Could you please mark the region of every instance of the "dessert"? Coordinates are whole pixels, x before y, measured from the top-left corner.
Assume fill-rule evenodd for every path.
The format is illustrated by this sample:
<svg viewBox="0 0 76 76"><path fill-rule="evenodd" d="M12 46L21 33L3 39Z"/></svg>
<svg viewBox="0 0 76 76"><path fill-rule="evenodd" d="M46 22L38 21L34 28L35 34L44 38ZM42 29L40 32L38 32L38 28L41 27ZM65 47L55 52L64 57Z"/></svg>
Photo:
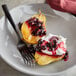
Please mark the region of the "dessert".
<svg viewBox="0 0 76 76"><path fill-rule="evenodd" d="M53 62L58 61L62 59L64 59L66 62L68 58L68 52L66 48L66 38L65 38L62 36L58 35L54 35L50 33L51 34L46 35L46 25L45 27L46 22L46 18L40 11L39 14L37 14L33 16L29 19L21 24L19 24L19 27L21 31L23 38L23 40L27 43L28 47L27 51L28 50L34 55L36 62L40 65L46 65Z"/></svg>
<svg viewBox="0 0 76 76"><path fill-rule="evenodd" d="M28 43L32 44L36 44L40 38L44 36L45 34L46 36L46 27L45 29L46 18L40 11L39 13L31 17L31 18L24 22L23 23L21 27L21 31L24 41L26 41Z"/></svg>
<svg viewBox="0 0 76 76"><path fill-rule="evenodd" d="M38 42L37 46L36 47L35 58L36 62L40 65L46 65L53 62L60 60L64 58L67 59L68 56L66 46L66 38L65 38L61 36L50 34L49 35L41 38Z"/></svg>

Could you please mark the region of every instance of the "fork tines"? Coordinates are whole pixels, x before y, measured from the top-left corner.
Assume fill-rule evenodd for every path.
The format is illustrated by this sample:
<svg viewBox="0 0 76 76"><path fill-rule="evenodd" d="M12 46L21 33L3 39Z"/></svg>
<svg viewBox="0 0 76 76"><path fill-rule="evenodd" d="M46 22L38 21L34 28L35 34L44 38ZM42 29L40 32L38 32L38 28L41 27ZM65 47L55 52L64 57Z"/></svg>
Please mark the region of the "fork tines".
<svg viewBox="0 0 76 76"><path fill-rule="evenodd" d="M18 49L21 54L23 58L25 63L34 63L34 56L33 55L28 48L29 47L24 46L26 45L21 45L17 47L19 48Z"/></svg>

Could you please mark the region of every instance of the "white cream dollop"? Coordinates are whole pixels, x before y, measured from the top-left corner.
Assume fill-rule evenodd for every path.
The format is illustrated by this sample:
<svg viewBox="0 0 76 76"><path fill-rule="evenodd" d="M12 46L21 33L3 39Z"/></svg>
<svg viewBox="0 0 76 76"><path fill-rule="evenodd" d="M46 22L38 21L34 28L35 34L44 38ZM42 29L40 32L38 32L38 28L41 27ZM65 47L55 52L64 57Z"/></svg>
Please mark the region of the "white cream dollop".
<svg viewBox="0 0 76 76"><path fill-rule="evenodd" d="M57 46L59 47L55 50L55 55L62 55L66 53L66 38L62 37L64 36L58 35L54 35L50 33L50 34L44 37L42 37L42 41L43 40L50 42L49 39L54 36L58 38L57 43L59 45L61 46ZM46 49L47 50L42 50L42 52L49 55L53 55L53 51L49 51ZM62 42L63 44L64 45L61 44ZM63 48L64 48L64 49L63 50Z"/></svg>

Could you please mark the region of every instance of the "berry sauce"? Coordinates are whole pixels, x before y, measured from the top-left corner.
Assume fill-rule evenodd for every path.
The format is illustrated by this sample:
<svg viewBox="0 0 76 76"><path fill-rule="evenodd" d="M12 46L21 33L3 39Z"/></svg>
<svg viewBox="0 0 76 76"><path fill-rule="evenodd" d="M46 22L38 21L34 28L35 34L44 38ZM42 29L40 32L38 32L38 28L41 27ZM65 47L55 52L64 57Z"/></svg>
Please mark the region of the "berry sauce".
<svg viewBox="0 0 76 76"><path fill-rule="evenodd" d="M69 57L68 52L68 50L65 54L64 58L63 56L64 61L67 61Z"/></svg>
<svg viewBox="0 0 76 76"><path fill-rule="evenodd" d="M50 38L49 41L43 40L41 38L38 42L38 43L36 47L36 51L39 52L41 53L39 54L43 53L41 54L46 55L43 51L46 50L52 53L51 55L47 54L47 55L51 56L55 57L59 57L63 55L58 55L56 54L56 50L59 48L61 48L67 53L63 54L64 58L63 57L64 61L67 61L68 59L68 52L66 51L67 50L62 47L61 46L64 45L62 41L60 44L57 44L57 40L59 40L58 37L53 36L53 37ZM63 45L61 45L61 44L62 44Z"/></svg>
<svg viewBox="0 0 76 76"><path fill-rule="evenodd" d="M46 35L46 29L44 27L43 22L39 21L39 19L34 17L35 18L32 18L26 21L26 25L27 24L30 29L31 27L31 34L34 36L38 36L42 37L42 36Z"/></svg>

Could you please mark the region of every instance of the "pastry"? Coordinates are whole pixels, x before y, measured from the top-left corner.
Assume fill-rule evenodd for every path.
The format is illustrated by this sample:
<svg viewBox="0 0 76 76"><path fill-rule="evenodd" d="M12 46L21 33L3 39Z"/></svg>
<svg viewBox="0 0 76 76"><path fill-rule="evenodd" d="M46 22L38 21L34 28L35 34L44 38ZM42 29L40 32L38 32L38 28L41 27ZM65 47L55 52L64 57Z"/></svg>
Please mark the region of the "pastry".
<svg viewBox="0 0 76 76"><path fill-rule="evenodd" d="M36 62L40 65L46 65L53 62L58 61L64 58L66 59L68 56L66 46L66 38L65 38L61 36L50 34L49 35L41 38L38 42L37 46L36 47L35 58Z"/></svg>
<svg viewBox="0 0 76 76"><path fill-rule="evenodd" d="M43 15L40 11L38 14L32 16L31 18L24 22L23 23L21 27L21 31L23 38L24 41L31 44L37 44L38 40L45 35L46 35L46 30L45 26L46 22L46 17L44 15L44 13Z"/></svg>
<svg viewBox="0 0 76 76"><path fill-rule="evenodd" d="M38 14L34 15L29 19L21 24L20 29L22 34L23 40L27 43L30 43L26 45L28 45L28 47L29 51L34 55L35 59L36 62L40 65L46 65L53 62L58 61L62 59L64 59L66 61L68 58L68 52L66 48L66 38L62 37L64 36L58 35L54 35L50 33L47 35L46 34L46 25L45 27L46 23L46 18L40 11Z"/></svg>

